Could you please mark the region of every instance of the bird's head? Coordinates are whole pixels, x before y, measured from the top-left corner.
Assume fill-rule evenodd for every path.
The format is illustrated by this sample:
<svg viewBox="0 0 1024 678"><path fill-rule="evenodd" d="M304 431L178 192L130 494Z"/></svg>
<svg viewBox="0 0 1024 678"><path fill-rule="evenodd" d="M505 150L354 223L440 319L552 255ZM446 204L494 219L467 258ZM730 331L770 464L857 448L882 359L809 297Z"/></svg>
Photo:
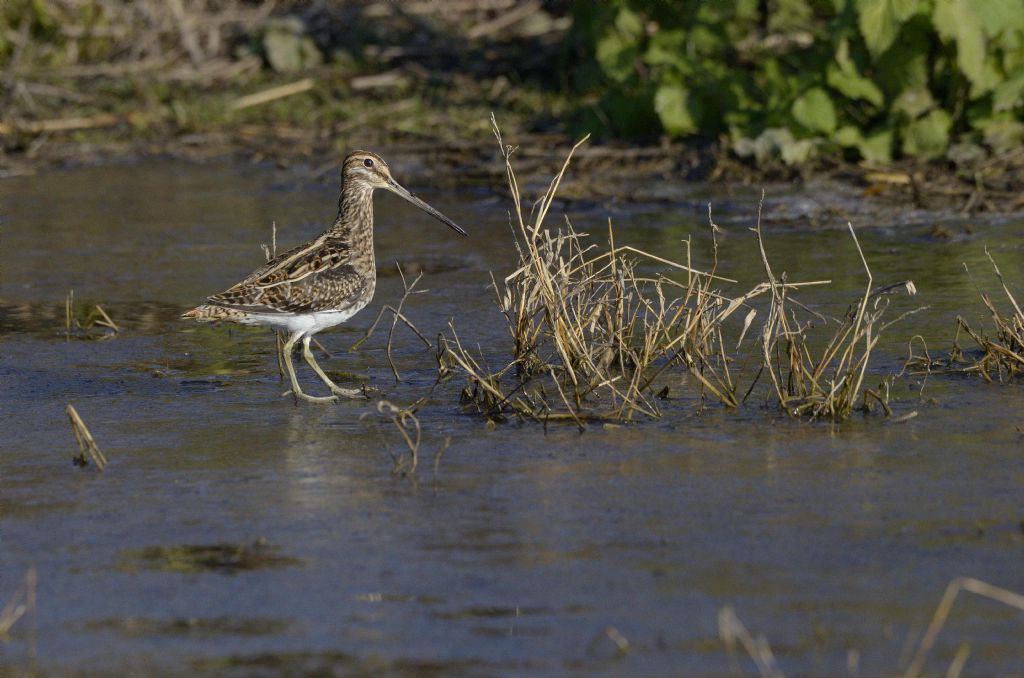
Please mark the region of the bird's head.
<svg viewBox="0 0 1024 678"><path fill-rule="evenodd" d="M450 219L412 194L394 179L386 162L376 154L366 151L356 151L349 154L344 161L342 171L343 186L357 186L364 187L370 190L381 188L394 193L432 216L462 235L468 235L465 231Z"/></svg>

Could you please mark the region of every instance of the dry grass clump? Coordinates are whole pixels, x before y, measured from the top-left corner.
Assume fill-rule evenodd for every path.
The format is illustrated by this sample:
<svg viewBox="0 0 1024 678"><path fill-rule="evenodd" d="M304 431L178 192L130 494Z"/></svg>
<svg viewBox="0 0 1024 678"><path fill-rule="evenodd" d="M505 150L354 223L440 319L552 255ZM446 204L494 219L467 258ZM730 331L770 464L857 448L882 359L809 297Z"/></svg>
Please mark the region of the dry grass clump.
<svg viewBox="0 0 1024 678"><path fill-rule="evenodd" d="M774 275L764 249L759 217L757 231L762 261L771 291L771 304L761 334L764 369L768 372L779 407L793 416L808 416L812 418L844 419L854 411L862 397L860 408L870 412L870 399L879 403L887 415L891 415L887 390L880 392L862 388L871 354L883 332L893 323L905 317L907 312L887 324L882 321L888 307L888 294L901 289L912 295L917 293L913 282L908 280L873 289L873 277L852 225L847 225L865 270L867 282L863 296L849 308L820 352L812 351L810 331L814 326L810 320L801 320L801 312L825 320L791 298L785 285Z"/></svg>
<svg viewBox="0 0 1024 678"><path fill-rule="evenodd" d="M986 248L985 253L1001 286L1009 305L1009 312L1001 311L986 291L979 290L980 296L992 319L991 329L976 328L961 316L957 316L957 328L952 348L947 358L932 358L922 337L915 337L922 345L922 353L915 353L912 338L907 361L904 369L918 375L926 375L934 372L978 374L990 382L1007 380L1024 375L1024 313L1007 284L996 262ZM977 345L981 354L972 361L966 357L960 344L960 332L966 333Z"/></svg>
<svg viewBox="0 0 1024 678"><path fill-rule="evenodd" d="M1011 308L1010 313L1004 313L997 308L987 292L981 291L981 299L992 316L993 335L986 334L984 330L976 331L961 317L957 318L958 325L976 342L983 352L982 356L965 371L980 373L988 381L996 380L1001 381L1024 374L1024 313L1008 287L999 268L986 248L986 255L989 259Z"/></svg>
<svg viewBox="0 0 1024 678"><path fill-rule="evenodd" d="M677 367L689 374L702 399L713 398L728 407L738 407L766 371L781 408L795 416L846 418L861 395L868 362L881 332L892 323L881 323L887 306L884 293L901 286L913 292L909 281L873 291L868 269L868 287L859 305L851 309L819 357L811 357L810 326L798 320L796 309L807 310L790 296L797 288L829 282L792 283L774 275L764 252L759 221L756 232L768 280L739 295L726 295L716 286L736 281L717 275L717 244L713 236L711 271L693 268L689 243L685 243L685 264L617 244L609 221L606 249L599 247L567 220L558 230L544 227L546 218L577 143L542 198L525 214L511 158L514 148L504 145L496 124L494 131L502 150L513 201L512 228L518 258L514 271L492 284L511 339L511 361L494 370L480 351L469 351L453 325L439 344L439 366L443 377L456 370L469 377L462 403L491 419L515 416L542 421L565 420L583 427L586 421L630 421L636 416L659 417L658 395L668 392L653 385ZM760 336L761 365L741 399L735 358L729 347L740 347L757 314L751 302L770 293L771 303ZM654 266L672 271L682 279L644 272ZM865 390L885 405L884 398Z"/></svg>
<svg viewBox="0 0 1024 678"><path fill-rule="evenodd" d="M629 420L638 414L655 417L660 414L651 382L671 365L683 364L706 389L725 404L736 406L735 386L729 371L721 329L723 321L742 307L712 290L712 282L729 280L695 269L688 264L670 261L630 247L617 247L610 222L607 251L601 250L567 221L556 232L543 226L572 154L585 140L575 146L540 201L525 215L511 159L514 148L504 145L496 124L493 129L501 146L514 203L513 226L518 263L516 269L501 281L494 280L497 304L506 321L512 344L512 361L497 371L490 371L484 359L465 349L453 324L450 337L443 337L438 358L443 375L455 367L469 377L469 386L463 392L464 402L492 419L512 414L539 420L571 420L581 426L588 420ZM647 277L638 268L643 259L686 273L684 283L662 275Z"/></svg>

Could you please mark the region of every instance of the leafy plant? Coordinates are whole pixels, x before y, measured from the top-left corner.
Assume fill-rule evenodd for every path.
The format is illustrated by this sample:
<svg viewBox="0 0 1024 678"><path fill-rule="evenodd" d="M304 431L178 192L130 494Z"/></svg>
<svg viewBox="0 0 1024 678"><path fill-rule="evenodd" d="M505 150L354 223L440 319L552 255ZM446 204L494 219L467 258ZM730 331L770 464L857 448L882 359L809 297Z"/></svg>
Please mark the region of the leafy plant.
<svg viewBox="0 0 1024 678"><path fill-rule="evenodd" d="M722 0L680 3L662 0L579 0L574 6L574 22L568 43L581 63L573 71L572 86L579 96L580 125L603 135L726 138L738 155L797 164L823 153L838 153L880 164L900 155L929 159L943 156L958 141L959 158L1006 151L1024 140L1024 0Z"/></svg>

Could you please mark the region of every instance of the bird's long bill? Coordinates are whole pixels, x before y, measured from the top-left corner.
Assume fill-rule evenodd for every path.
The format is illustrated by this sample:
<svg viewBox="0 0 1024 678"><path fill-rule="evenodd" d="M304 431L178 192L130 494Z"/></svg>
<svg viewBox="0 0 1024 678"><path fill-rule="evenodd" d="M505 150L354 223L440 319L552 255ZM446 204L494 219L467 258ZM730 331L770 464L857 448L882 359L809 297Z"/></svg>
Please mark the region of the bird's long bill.
<svg viewBox="0 0 1024 678"><path fill-rule="evenodd" d="M468 236L467 232L450 219L420 199L416 197L407 190L392 179L388 181L388 189L392 192L398 195L448 226L463 236Z"/></svg>

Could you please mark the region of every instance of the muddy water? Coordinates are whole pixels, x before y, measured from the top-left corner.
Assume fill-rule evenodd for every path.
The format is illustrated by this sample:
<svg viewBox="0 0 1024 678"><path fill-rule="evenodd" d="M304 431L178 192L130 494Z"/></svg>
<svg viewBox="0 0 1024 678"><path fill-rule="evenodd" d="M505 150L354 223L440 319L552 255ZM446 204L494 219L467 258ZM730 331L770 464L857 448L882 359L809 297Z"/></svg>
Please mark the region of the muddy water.
<svg viewBox="0 0 1024 678"><path fill-rule="evenodd" d="M895 414L920 413L901 425L859 416L839 427L793 422L753 404L733 414L685 400L668 401L665 418L622 428L569 429L510 424L491 429L456 408L457 383L438 391L420 413L425 435L417 479L391 475L392 457L404 449L391 423L366 403L297 407L280 395L272 336L258 329L199 327L178 322L178 313L239 278L260 262L273 220L283 247L312 236L334 215L335 191L292 173L240 166L143 163L4 180L0 271L0 601L8 599L29 567L38 573L37 609L0 641L0 671L262 674L314 672L408 675L736 675L717 628L718 613L729 605L752 632L766 636L787 675L881 675L899 672L949 580L966 575L1024 592L1024 388L960 378L936 378L896 383ZM331 369L368 381L398 403L427 393L435 376L433 357L410 334L396 333L395 359L404 381L394 385L380 334L355 353L346 351L371 322L379 305L401 296L393 261L427 271L407 313L430 338L454 315L465 339L492 347L505 336L487 290L488 270L507 270L510 249L505 202L483 188L441 192L411 187L472 232L465 240L388 195L377 196L380 279L376 302L347 326L323 335ZM937 354L948 348L957 314L984 320L965 261L979 284L993 285L982 253L986 243L1010 280L1024 281L1024 223L922 220L897 227L862 223L861 239L878 283L913 277L920 294L899 307L931 306L897 326L879 348L872 379L898 370L908 336L923 334ZM821 310L840 310L865 284L856 252L840 229L808 229L782 219L769 227L769 254L794 280L831 278L835 285L804 297ZM1009 675L1024 672L1024 615L969 596L959 602L927 666L937 675L966 641L971 675ZM695 206L569 207L577 226L602 231L609 211L622 241L670 255L689 234L706 264L706 214ZM722 272L752 282L760 275L748 227L756 195L716 196ZM100 302L123 330L112 340L65 339L63 299L71 287L81 308ZM71 466L75 443L63 412L73 401L111 462L105 474Z"/></svg>

